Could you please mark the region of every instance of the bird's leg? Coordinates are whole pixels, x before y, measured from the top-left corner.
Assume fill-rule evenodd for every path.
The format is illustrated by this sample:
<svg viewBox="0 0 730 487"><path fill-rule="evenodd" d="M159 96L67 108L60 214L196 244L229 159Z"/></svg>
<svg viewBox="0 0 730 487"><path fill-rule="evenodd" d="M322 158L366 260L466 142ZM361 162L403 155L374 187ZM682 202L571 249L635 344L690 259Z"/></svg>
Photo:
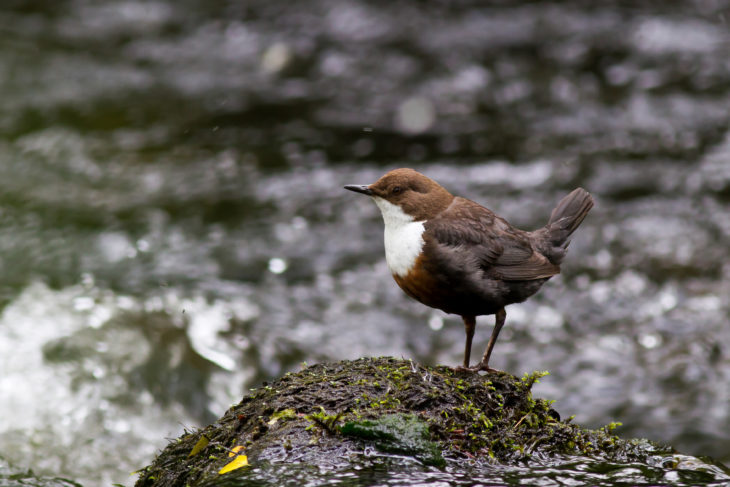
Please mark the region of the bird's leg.
<svg viewBox="0 0 730 487"><path fill-rule="evenodd" d="M506 315L505 309L503 308L495 313L495 325L484 354L479 364L475 365L475 369L487 371L498 371L489 367L488 363L494 346L501 329L505 323Z"/></svg>
<svg viewBox="0 0 730 487"><path fill-rule="evenodd" d="M469 367L470 357L472 345L472 340L475 332L476 318L475 316L462 316L463 321L465 326L466 340L464 354L464 360L463 367L468 370Z"/></svg>

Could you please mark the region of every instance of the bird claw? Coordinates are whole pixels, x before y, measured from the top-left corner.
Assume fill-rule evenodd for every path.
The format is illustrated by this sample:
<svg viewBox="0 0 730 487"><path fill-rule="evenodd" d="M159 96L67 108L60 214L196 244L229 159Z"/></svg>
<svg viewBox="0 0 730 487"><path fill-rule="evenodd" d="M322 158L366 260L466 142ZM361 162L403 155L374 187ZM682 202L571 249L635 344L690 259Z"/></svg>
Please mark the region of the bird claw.
<svg viewBox="0 0 730 487"><path fill-rule="evenodd" d="M477 372L484 371L488 373L502 373L503 371L489 367L486 363L481 362L472 367L458 366L452 368L456 372L469 372L473 373Z"/></svg>

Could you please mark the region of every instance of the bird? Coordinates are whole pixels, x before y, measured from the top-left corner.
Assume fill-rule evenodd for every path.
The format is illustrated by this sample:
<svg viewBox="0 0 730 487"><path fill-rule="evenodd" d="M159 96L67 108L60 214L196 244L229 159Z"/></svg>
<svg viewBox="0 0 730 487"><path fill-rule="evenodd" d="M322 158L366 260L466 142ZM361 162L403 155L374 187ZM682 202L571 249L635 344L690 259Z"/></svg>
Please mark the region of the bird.
<svg viewBox="0 0 730 487"><path fill-rule="evenodd" d="M400 168L389 171L370 185L345 185L345 189L371 197L381 212L384 222L384 241L386 262L394 280L407 295L427 306L461 316L464 323L466 336L463 365L455 368L470 371L499 372L488 365L492 351L506 319L505 307L510 304L522 302L537 292L547 280L558 273L570 242L569 238L582 222L594 204L592 196L582 188L577 188L562 199L553 210L545 226L533 231L521 231L487 208L471 200L453 195L434 180L410 168ZM495 325L482 358L475 366L470 367L470 357L477 316L495 314Z"/></svg>

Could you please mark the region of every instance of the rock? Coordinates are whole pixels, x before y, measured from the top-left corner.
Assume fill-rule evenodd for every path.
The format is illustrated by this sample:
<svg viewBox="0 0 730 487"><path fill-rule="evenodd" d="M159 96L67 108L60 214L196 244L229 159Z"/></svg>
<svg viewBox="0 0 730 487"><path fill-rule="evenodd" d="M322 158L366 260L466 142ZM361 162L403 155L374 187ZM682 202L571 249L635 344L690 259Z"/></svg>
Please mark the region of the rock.
<svg viewBox="0 0 730 487"><path fill-rule="evenodd" d="M531 388L545 373L538 372L518 378L506 373L479 374L455 371L447 367L426 367L407 360L388 358L364 358L358 360L314 365L256 389L215 423L199 431L189 432L170 443L151 465L140 471L137 487L168 486L222 485L230 478L245 477L255 465L295 463L305 465L336 468L375 452L413 458L411 462L438 467L459 466L476 463L522 464L554 457L589 458L620 463L646 463L648 458L671 454L671 449L659 447L645 440L623 440L611 434L615 423L593 432L561 419L548 400L532 398ZM218 474L227 465L230 473Z"/></svg>

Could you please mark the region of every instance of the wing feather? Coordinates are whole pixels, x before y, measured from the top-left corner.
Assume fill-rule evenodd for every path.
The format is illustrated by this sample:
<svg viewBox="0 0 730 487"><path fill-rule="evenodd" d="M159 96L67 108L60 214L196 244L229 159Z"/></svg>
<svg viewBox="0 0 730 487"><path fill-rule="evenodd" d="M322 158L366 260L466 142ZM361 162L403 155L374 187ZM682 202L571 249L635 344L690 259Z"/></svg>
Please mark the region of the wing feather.
<svg viewBox="0 0 730 487"><path fill-rule="evenodd" d="M461 198L454 198L458 205L453 204L437 217L426 222L426 229L434 239L436 244L442 246L447 250L467 253L470 260L477 262L487 278L506 280L532 280L550 277L560 272L559 267L549 262L544 256L534 249L527 233L515 228L489 210L469 200Z"/></svg>

